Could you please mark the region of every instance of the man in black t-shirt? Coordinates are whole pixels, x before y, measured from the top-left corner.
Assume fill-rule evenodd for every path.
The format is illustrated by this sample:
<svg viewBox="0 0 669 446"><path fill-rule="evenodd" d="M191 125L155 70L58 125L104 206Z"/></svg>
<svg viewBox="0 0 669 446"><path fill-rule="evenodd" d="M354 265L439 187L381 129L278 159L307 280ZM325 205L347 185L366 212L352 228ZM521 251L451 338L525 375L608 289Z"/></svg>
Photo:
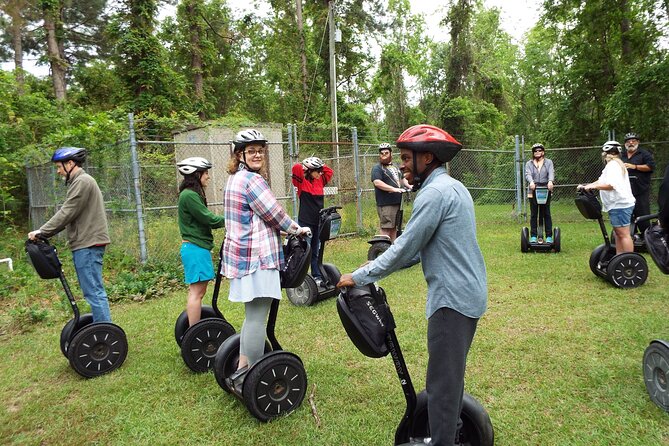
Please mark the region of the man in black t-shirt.
<svg viewBox="0 0 669 446"><path fill-rule="evenodd" d="M650 215L650 186L652 173L655 167L655 163L652 154L646 150L639 147L640 139L636 133L629 133L625 135L625 146L626 150L622 152L621 159L628 171L632 192L636 200L632 216L632 223L638 216ZM635 239L643 237L644 232L649 225L649 221L639 223L635 230L639 234L632 234Z"/></svg>
<svg viewBox="0 0 669 446"><path fill-rule="evenodd" d="M371 179L375 188L375 196L380 223L381 233L390 237L391 241L394 241L397 235L396 220L399 210L402 198L402 192L411 187L404 178L397 167L392 162L392 149L389 143L383 143L379 145L379 163L372 168L371 175Z"/></svg>

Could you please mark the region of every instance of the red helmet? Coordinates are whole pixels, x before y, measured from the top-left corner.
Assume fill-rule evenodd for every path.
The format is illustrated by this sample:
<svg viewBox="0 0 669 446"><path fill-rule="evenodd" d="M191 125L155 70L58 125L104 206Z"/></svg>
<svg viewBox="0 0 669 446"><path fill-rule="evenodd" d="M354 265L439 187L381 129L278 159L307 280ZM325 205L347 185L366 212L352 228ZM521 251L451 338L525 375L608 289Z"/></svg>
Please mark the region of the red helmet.
<svg viewBox="0 0 669 446"><path fill-rule="evenodd" d="M445 131L437 127L425 124L419 124L411 127L404 131L399 137L396 142L397 147L412 150L418 152L430 152L434 154L439 161L443 163L448 162L461 150L462 144Z"/></svg>

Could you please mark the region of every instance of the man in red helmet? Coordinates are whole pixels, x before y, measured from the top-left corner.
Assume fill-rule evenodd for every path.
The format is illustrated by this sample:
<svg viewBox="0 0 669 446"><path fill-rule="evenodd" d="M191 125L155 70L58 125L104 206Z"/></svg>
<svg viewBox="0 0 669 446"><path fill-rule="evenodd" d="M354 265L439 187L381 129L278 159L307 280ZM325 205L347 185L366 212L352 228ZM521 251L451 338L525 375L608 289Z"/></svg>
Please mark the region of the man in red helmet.
<svg viewBox="0 0 669 446"><path fill-rule="evenodd" d="M467 355L475 333L478 321L487 308L487 281L484 260L477 242L473 200L464 185L448 175L443 165L452 159L462 147L458 141L442 129L428 125L416 125L401 133L396 143L400 150L400 169L407 181L419 190L415 198L412 213L405 230L381 256L350 274L343 274L337 286L341 287L368 284L379 280L395 271L421 262L428 290L426 308L428 322L427 339L429 357L426 383L428 399L428 411L432 446L459 444L459 430Z"/></svg>

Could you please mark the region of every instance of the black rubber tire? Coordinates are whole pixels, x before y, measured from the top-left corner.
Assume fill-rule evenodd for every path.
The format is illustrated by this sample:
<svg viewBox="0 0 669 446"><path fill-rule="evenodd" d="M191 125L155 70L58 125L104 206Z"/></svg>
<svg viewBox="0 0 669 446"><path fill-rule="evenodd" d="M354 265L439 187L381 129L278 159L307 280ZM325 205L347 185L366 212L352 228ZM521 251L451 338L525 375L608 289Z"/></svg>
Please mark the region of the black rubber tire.
<svg viewBox="0 0 669 446"><path fill-rule="evenodd" d="M325 263L321 266L324 271L330 284L334 286L338 283L341 276L341 272L339 270L334 264Z"/></svg>
<svg viewBox="0 0 669 446"><path fill-rule="evenodd" d="M646 260L642 255L635 253L628 252L616 255L610 261L607 267L607 274L611 283L620 288L635 288L644 284L648 276L648 266Z"/></svg>
<svg viewBox="0 0 669 446"><path fill-rule="evenodd" d="M192 371L200 373L205 372L213 368L215 355L223 342L235 333L234 328L228 322L218 318L201 319L201 320L193 326L188 329L184 335L181 347L181 354L185 363Z"/></svg>
<svg viewBox="0 0 669 446"><path fill-rule="evenodd" d="M89 324L76 332L68 348L68 357L71 367L84 378L91 378L111 372L121 366L126 358L128 350L127 338L124 331L115 324L102 322Z"/></svg>
<svg viewBox="0 0 669 446"><path fill-rule="evenodd" d="M93 323L93 317L91 313L86 313L88 314L80 315L79 322L75 328L74 325L75 318L70 319L63 328L61 332L60 341L60 348L63 355L68 359L67 349L68 351L68 342L70 339L72 333L77 331L89 324Z"/></svg>
<svg viewBox="0 0 669 446"><path fill-rule="evenodd" d="M556 227L556 228L553 229L553 248L556 253L559 253L561 250L561 244L560 237L561 233L560 229Z"/></svg>
<svg viewBox="0 0 669 446"><path fill-rule="evenodd" d="M236 333L225 340L218 350L215 356L213 370L214 376L219 386L228 393L231 393L230 389L226 386L225 380L236 371L238 367L240 347L240 334ZM272 348L270 343L266 340L264 353L272 352Z"/></svg>
<svg viewBox="0 0 669 446"><path fill-rule="evenodd" d="M652 402L665 411L669 413L669 347L661 342L653 341L646 349L643 356L643 367L644 381L650 398Z"/></svg>
<svg viewBox="0 0 669 446"><path fill-rule="evenodd" d="M371 244L370 248L368 249L367 260L374 260L384 252L390 247L390 243L382 241L378 241L380 242L375 242Z"/></svg>
<svg viewBox="0 0 669 446"><path fill-rule="evenodd" d="M182 340L185 333L189 327L187 312L183 311L179 316L176 321L174 330L175 338L177 345L181 346ZM212 318L218 317L213 307L203 305L201 311L201 319Z"/></svg>
<svg viewBox="0 0 669 446"><path fill-rule="evenodd" d="M529 252L529 231L527 227L523 227L521 230L521 252L525 253Z"/></svg>
<svg viewBox="0 0 669 446"><path fill-rule="evenodd" d="M307 375L302 362L294 355L285 351L267 356L262 357L249 371L243 383L243 397L244 403L251 414L262 422L267 422L290 413L297 409L301 404L306 394L307 386Z"/></svg>
<svg viewBox="0 0 669 446"><path fill-rule="evenodd" d="M463 395L463 405L461 413L461 419L463 423L460 433L460 444L464 446L494 446L494 432L491 420L488 414L481 404L469 394L465 392ZM430 437L430 432L428 415L427 396L426 391L422 391L417 396L417 401L416 408L414 412L414 429L409 435L416 440L419 440Z"/></svg>
<svg viewBox="0 0 669 446"><path fill-rule="evenodd" d="M606 244L601 244L594 249L591 254L589 261L589 265L591 270L595 275L603 278L608 279L608 276L605 268L602 269L598 268L598 263L601 255L607 248ZM604 257L604 261L608 262L615 254L615 248L611 247L608 252Z"/></svg>
<svg viewBox="0 0 669 446"><path fill-rule="evenodd" d="M311 306L317 300L318 294L318 288L314 280L310 275L306 275L304 281L300 286L293 288L285 288L286 294L291 303L297 306Z"/></svg>

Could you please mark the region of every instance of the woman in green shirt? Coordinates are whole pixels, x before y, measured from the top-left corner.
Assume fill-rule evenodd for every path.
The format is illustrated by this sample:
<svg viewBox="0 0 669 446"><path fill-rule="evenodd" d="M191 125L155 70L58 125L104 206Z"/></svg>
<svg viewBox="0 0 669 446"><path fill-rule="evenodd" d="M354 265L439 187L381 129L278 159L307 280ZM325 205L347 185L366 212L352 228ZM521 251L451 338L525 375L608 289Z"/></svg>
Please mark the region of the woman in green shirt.
<svg viewBox="0 0 669 446"><path fill-rule="evenodd" d="M185 274L185 281L189 286L186 311L188 316L189 327L200 321L202 300L207 288L208 284L215 276L211 255L213 244L212 228L219 228L224 226L224 217L216 215L207 208L205 189L210 179L209 170L213 165L203 157L191 157L177 163L178 170L184 178L179 187L178 216L179 227L182 240L181 249L181 257Z"/></svg>

